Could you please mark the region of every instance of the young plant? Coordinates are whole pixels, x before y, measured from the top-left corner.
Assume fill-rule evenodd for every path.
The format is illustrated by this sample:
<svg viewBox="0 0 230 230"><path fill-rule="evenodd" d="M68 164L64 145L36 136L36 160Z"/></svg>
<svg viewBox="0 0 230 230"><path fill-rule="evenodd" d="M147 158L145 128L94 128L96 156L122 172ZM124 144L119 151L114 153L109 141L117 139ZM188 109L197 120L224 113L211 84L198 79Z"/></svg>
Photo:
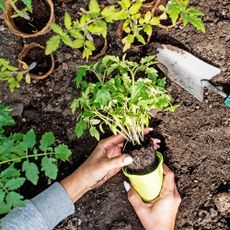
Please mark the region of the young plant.
<svg viewBox="0 0 230 230"><path fill-rule="evenodd" d="M147 38L152 36L153 30L153 25L157 25L161 22L160 21L158 17L153 17L152 13L149 11L143 15L140 11L141 9L143 0L138 0L134 3L131 2L131 0L122 0L117 2L119 4L121 8L120 13L120 19L124 19L124 21L122 25L122 28L125 33L125 37L121 40L124 45L123 52L127 51L136 40L145 46L146 42Z"/></svg>
<svg viewBox="0 0 230 230"><path fill-rule="evenodd" d="M21 17L27 20L30 20L29 14L27 13L32 13L32 0L22 0L23 5L24 3L24 8L22 9L18 9L16 5L18 1L19 0L8 0L8 1L13 8L14 10L14 15L13 13L12 18L19 17ZM6 10L6 7L5 0L0 0L0 9L5 10Z"/></svg>
<svg viewBox="0 0 230 230"><path fill-rule="evenodd" d="M153 56L149 56L141 59L139 63L126 60L124 55L123 59L113 56L105 56L102 61L93 65L84 65L79 68L76 78L76 82L77 86L81 86L83 90L81 94L80 98L74 100L71 105L72 111L75 112L79 107L80 111L75 129L76 136L80 138L87 127L91 135L98 140L100 139L100 133L104 132L104 125L108 126L115 135L119 133L123 135L126 139L134 144L140 144L144 139L144 128L148 127L150 118L158 111L166 110L173 111L177 106L171 106L172 98L165 89L165 79L159 78L156 69L152 66L156 63ZM98 82L94 83L88 83L83 80L88 72L97 77Z"/></svg>
<svg viewBox="0 0 230 230"><path fill-rule="evenodd" d="M33 129L29 130L26 134L13 133L8 137L4 135L4 129L6 126L14 124L14 121L10 115L10 110L2 104L0 102L0 175L0 214L8 213L12 208L20 206L24 204L22 195L17 190L22 187L26 180L30 181L33 185L37 184L42 172L44 173L46 177L52 180L56 180L58 169L57 164L59 159L61 161L67 161L72 152L67 145L63 144L56 145L54 134L50 132L45 133L41 138L37 146L36 136Z"/></svg>
<svg viewBox="0 0 230 230"><path fill-rule="evenodd" d="M205 15L201 11L193 7L188 7L189 1L190 0L171 0L165 8L162 4L160 7L159 7L162 12L162 14L163 15L159 16L166 20L169 18L171 19L173 25L176 25L179 19L180 21L180 18L183 22L183 26L185 26L189 23L194 26L197 30L201 30L201 31L205 32L205 28L202 18Z"/></svg>
<svg viewBox="0 0 230 230"><path fill-rule="evenodd" d="M81 49L83 52L83 58L88 59L96 48L94 42L95 36L101 36L106 39L107 33L107 24L116 20L117 20L118 10L113 6L106 7L101 9L97 1L98 0L91 0L89 4L88 11L81 8L80 19L72 20L70 15L66 12L64 17L64 21L65 29L61 28L58 24L51 24L51 29L57 34L52 37L47 41L46 52L47 55L57 50L61 42L68 46L72 48Z"/></svg>
<svg viewBox="0 0 230 230"><path fill-rule="evenodd" d="M28 84L31 82L29 71L35 68L36 64L35 62L33 63L29 66L25 63L23 61L23 70L21 71L16 67L12 66L8 60L0 58L0 81L7 81L9 85L11 91L12 93L15 89L20 87L20 83L24 75L25 77L25 79Z"/></svg>

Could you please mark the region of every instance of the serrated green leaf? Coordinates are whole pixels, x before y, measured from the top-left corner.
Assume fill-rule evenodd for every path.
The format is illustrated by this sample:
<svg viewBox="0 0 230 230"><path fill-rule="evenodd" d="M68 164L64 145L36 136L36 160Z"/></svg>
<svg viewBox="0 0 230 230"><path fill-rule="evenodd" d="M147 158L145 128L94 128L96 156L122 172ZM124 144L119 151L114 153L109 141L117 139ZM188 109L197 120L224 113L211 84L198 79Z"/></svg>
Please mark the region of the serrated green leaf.
<svg viewBox="0 0 230 230"><path fill-rule="evenodd" d="M17 177L19 178L14 178L10 179L6 182L5 187L9 190L14 190L18 189L24 184L25 180L25 178L21 177Z"/></svg>
<svg viewBox="0 0 230 230"><path fill-rule="evenodd" d="M144 32L149 36L151 36L153 31L152 26L148 24L149 25L145 25L144 28Z"/></svg>
<svg viewBox="0 0 230 230"><path fill-rule="evenodd" d="M57 35L52 37L47 41L46 46L45 54L48 55L52 53L58 49L60 42L60 37L61 36Z"/></svg>
<svg viewBox="0 0 230 230"><path fill-rule="evenodd" d="M41 164L42 168L41 170L44 171L45 175L51 179L54 180L56 179L58 170L57 165L54 163L56 163L56 159L52 158L44 157L43 156Z"/></svg>
<svg viewBox="0 0 230 230"><path fill-rule="evenodd" d="M193 7L191 7L187 9L187 11L190 15L195 16L204 16L204 13L201 11Z"/></svg>
<svg viewBox="0 0 230 230"><path fill-rule="evenodd" d="M55 138L53 132L46 132L42 137L40 141L40 145L39 147L42 151L46 151L48 147L49 147L54 144L55 140Z"/></svg>
<svg viewBox="0 0 230 230"><path fill-rule="evenodd" d="M8 204L4 202L1 202L0 205L0 214L2 215L7 213L11 210L11 206ZM1 224L0 226L1 228Z"/></svg>
<svg viewBox="0 0 230 230"><path fill-rule="evenodd" d="M141 8L142 4L141 2L137 2L133 4L132 5L129 10L130 14L133 15L139 12L140 8Z"/></svg>
<svg viewBox="0 0 230 230"><path fill-rule="evenodd" d="M24 206L23 196L16 192L11 192L7 194L6 197L6 203L11 207L20 207Z"/></svg>
<svg viewBox="0 0 230 230"><path fill-rule="evenodd" d="M136 34L136 37L138 41L144 45L146 44L145 40L143 36L139 34Z"/></svg>
<svg viewBox="0 0 230 230"><path fill-rule="evenodd" d="M28 161L24 161L22 167L22 171L25 172L26 177L29 181L35 185L37 184L39 177L39 172L38 168L36 164Z"/></svg>
<svg viewBox="0 0 230 230"><path fill-rule="evenodd" d="M77 123L75 127L75 133L79 139L82 135L83 135L84 131L85 130L87 126L87 122L83 120L81 120L78 122Z"/></svg>
<svg viewBox="0 0 230 230"><path fill-rule="evenodd" d="M176 5L170 4L168 6L168 13L172 21L173 25L175 25L179 17L180 13L180 9L176 7L174 6Z"/></svg>
<svg viewBox="0 0 230 230"><path fill-rule="evenodd" d="M98 0L90 0L89 7L89 12L92 13L99 13L100 11L100 7L97 1Z"/></svg>
<svg viewBox="0 0 230 230"><path fill-rule="evenodd" d="M70 14L69 15L66 11L64 17L64 24L66 29L69 30L70 30L72 26L72 22Z"/></svg>
<svg viewBox="0 0 230 230"><path fill-rule="evenodd" d="M33 148L36 143L36 137L35 133L33 129L29 130L23 137L23 146L26 148L24 149Z"/></svg>
<svg viewBox="0 0 230 230"><path fill-rule="evenodd" d="M192 17L189 17L189 22L198 30L202 30L200 31L205 32L206 31L205 26L201 18L195 17L196 16Z"/></svg>
<svg viewBox="0 0 230 230"><path fill-rule="evenodd" d="M64 161L68 160L68 158L69 158L71 154L71 150L69 149L67 145L63 144L59 145L58 147L56 147L54 151L55 151L55 156L56 158L61 160Z"/></svg>
<svg viewBox="0 0 230 230"><path fill-rule="evenodd" d="M54 23L53 22L50 26L51 29L56 33L60 35L62 35L64 32L62 28L58 25Z"/></svg>
<svg viewBox="0 0 230 230"><path fill-rule="evenodd" d="M0 177L4 178L8 178L19 177L20 173L18 169L16 169L12 166L9 166L9 167L0 173Z"/></svg>
<svg viewBox="0 0 230 230"><path fill-rule="evenodd" d="M99 141L100 139L100 135L96 128L92 126L89 130L91 136L94 137Z"/></svg>

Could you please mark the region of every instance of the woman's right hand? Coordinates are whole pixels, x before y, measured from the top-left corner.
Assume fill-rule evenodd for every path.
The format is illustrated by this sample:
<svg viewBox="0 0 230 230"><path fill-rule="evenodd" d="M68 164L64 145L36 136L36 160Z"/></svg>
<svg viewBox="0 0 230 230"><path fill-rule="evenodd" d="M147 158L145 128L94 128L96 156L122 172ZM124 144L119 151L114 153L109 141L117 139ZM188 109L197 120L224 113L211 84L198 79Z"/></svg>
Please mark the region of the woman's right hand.
<svg viewBox="0 0 230 230"><path fill-rule="evenodd" d="M174 173L164 164L164 174L165 174L162 188L159 197L155 200L149 203L144 203L138 193L126 182L123 183L127 192L128 190L128 199L133 207L142 224L146 230L173 230L175 225L176 217L181 200L180 194L178 192L175 182L174 177Z"/></svg>

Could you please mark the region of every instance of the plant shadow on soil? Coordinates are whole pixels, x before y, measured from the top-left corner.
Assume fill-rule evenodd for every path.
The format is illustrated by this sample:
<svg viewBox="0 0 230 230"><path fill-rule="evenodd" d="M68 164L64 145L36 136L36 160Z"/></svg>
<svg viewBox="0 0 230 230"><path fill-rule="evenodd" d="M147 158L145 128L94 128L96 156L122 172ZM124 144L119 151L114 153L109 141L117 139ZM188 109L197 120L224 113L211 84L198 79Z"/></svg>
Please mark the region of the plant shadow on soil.
<svg viewBox="0 0 230 230"><path fill-rule="evenodd" d="M225 205L216 199L217 195L230 192L229 174L230 124L230 116L229 109L223 105L223 98L206 89L204 102L200 103L175 83L167 79L167 88L180 106L174 113L161 113L157 115L159 122L151 124L164 138L165 143L163 151L166 164L172 168L176 175L178 188L182 197L182 202L176 224L176 230L225 230L229 229L228 223L229 219L228 212L217 207ZM78 54L69 48L62 46L56 53L56 63L55 70L52 76L42 81L34 81L28 86L23 81L20 89L11 94L6 84L0 83L0 99L10 105L19 104L24 112L20 114L17 110L15 119L17 123L6 132L25 132L33 127L40 138L45 131L54 131L58 141L68 144L73 149L73 155L69 162L59 165L59 180L66 176L81 164L90 154L97 143L87 132L78 140L74 135L74 127L77 114L73 116L68 105L80 93L74 86L74 78L76 71L76 67L84 63ZM226 47L230 47L229 32L229 19L225 13L230 5L229 1L225 0L196 1L191 0L192 4L204 11L207 34L199 33L189 26L181 30L177 28L168 31L158 30L156 34L158 42L172 44L191 52L209 63L222 67L222 75L215 77L213 81L224 86L226 94L229 90L230 68L230 55ZM122 184L125 178L120 172L103 186L88 193L76 204L76 212L58 225L55 230L67 229L90 230L144 230L127 199L127 195ZM27 40L10 35L3 21L0 20L1 31L0 36L1 43L0 48L0 57L9 58L15 65L17 56L24 44L34 41L44 45L49 35ZM57 23L63 23L64 10L68 11L74 18L79 7L85 7L88 1L82 1L74 1L70 4L61 4L60 1L55 1L55 7ZM42 177L37 188L28 183L22 190L26 198L31 198L48 186L46 179ZM122 56L122 52L117 43L115 28L110 29L109 44L107 54ZM138 61L142 56L155 54L155 47L153 43L155 39L138 53L129 52L126 57ZM109 131L103 137L110 136Z"/></svg>

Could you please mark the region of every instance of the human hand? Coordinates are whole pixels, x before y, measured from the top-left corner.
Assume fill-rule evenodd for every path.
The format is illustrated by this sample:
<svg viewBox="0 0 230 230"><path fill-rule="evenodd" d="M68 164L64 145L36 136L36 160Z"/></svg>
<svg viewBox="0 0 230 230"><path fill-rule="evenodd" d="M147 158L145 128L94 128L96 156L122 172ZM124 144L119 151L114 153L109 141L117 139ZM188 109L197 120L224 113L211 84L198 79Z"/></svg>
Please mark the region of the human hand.
<svg viewBox="0 0 230 230"><path fill-rule="evenodd" d="M164 174L165 174L163 183L160 195L157 199L149 203L144 203L138 193L134 189L130 187L129 183L125 182L124 183L125 188L128 193L128 199L133 207L142 224L146 230L173 230L175 225L176 217L180 203L181 203L181 198L178 192L175 182L174 177L174 173L164 164Z"/></svg>
<svg viewBox="0 0 230 230"><path fill-rule="evenodd" d="M101 185L102 184L120 171L122 167L126 166L132 163L133 159L127 154L121 154L121 150L123 146L125 139L122 135L115 135L117 136L112 136L101 141L100 141L95 149L88 159L73 173L69 176L60 182L75 203L82 195L91 189ZM145 129L145 134L146 134L153 130L150 128ZM160 142L156 142L156 144Z"/></svg>

